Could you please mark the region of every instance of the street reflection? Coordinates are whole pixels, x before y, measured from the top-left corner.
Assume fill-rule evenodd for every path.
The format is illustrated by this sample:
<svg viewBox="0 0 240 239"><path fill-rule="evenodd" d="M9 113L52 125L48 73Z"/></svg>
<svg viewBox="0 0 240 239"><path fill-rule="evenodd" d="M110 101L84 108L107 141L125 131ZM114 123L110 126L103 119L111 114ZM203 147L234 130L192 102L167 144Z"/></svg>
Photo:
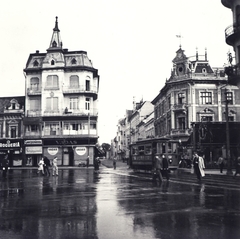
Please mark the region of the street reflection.
<svg viewBox="0 0 240 239"><path fill-rule="evenodd" d="M49 238L59 239L72 238L118 239L127 238L160 238L164 239L171 238L218 238L222 239L229 238L233 239L238 238L240 231L240 190L230 190L226 187L211 187L206 182L196 183L196 179L190 180L186 183L172 179L158 183L133 174L107 169L101 169L99 173L95 173L93 169L59 170L59 176L38 176L35 171L25 170L16 170L10 174L7 180L0 181L0 238L36 239Z"/></svg>

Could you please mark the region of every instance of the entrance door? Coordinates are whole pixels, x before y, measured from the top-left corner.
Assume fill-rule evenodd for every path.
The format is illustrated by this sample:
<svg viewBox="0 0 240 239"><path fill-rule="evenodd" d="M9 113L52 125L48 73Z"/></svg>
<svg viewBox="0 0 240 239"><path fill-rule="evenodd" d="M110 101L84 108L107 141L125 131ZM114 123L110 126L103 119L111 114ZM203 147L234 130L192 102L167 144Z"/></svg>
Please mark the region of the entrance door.
<svg viewBox="0 0 240 239"><path fill-rule="evenodd" d="M69 154L64 153L63 158L63 165L67 165L68 167L69 163Z"/></svg>

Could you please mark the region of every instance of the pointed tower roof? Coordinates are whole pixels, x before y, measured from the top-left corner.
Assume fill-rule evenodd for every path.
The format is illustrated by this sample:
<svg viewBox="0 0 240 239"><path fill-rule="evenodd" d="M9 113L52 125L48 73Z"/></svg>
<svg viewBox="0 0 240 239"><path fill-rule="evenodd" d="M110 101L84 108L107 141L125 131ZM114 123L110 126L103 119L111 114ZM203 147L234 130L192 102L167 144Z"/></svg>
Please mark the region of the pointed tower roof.
<svg viewBox="0 0 240 239"><path fill-rule="evenodd" d="M48 47L47 52L51 51L55 51L58 50L56 51L62 50L62 43L60 35L60 31L58 27L58 17L56 17L55 26L53 29L52 39L51 37L51 39L49 49Z"/></svg>

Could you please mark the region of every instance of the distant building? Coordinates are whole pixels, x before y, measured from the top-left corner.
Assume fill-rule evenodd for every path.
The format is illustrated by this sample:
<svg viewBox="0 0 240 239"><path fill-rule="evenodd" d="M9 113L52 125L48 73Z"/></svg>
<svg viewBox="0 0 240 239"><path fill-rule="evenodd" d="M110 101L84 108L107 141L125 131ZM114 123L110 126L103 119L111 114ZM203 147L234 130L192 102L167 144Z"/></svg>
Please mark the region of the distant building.
<svg viewBox="0 0 240 239"><path fill-rule="evenodd" d="M30 54L24 70L26 78L26 102L24 124L24 143L23 148L25 156L35 167L41 156L44 155L50 158L57 156L59 165L78 165L80 161L85 161L89 155L90 161L92 165L96 149L95 146L98 140L98 104L97 104L99 84L99 79L98 70L94 68L91 61L88 57L86 51L69 51L63 47L58 26L58 19L56 18L55 25L49 47L46 53L35 52Z"/></svg>
<svg viewBox="0 0 240 239"><path fill-rule="evenodd" d="M24 115L25 97L23 96L15 96L13 97L0 97L0 161L7 153L9 156L9 162L10 166L18 166L22 165L23 151L23 139L22 141L23 133L23 119Z"/></svg>

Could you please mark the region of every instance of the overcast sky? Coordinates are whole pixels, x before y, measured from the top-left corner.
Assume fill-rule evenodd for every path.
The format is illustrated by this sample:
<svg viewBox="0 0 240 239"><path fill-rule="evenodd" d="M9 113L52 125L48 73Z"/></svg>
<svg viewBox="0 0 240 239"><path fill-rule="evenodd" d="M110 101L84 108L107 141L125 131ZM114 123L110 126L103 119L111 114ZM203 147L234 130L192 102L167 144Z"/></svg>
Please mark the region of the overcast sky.
<svg viewBox="0 0 240 239"><path fill-rule="evenodd" d="M25 79L23 73L29 54L38 50L44 54L49 46L55 22L55 17L58 16L59 28L64 48L71 50L83 50L88 52L88 58L92 60L94 68L98 69L100 77L99 106L99 129L100 143L109 143L116 135L116 126L119 119L124 117L126 109L132 109L133 96L138 102L142 98L149 101L153 100L164 85L167 77L169 79L175 52L179 49L180 39L175 35L182 34L181 44L187 56L194 56L197 48L200 55L204 55L205 48L207 48L209 61L211 66L223 66L227 61L227 52L234 50L225 43L224 29L232 23L231 10L226 8L221 4L221 0L173 0L169 1L153 0L45 0L38 1L31 0L14 0L10 1L1 1L0 6L1 53L0 62L0 96L21 96L25 95L24 84Z"/></svg>

